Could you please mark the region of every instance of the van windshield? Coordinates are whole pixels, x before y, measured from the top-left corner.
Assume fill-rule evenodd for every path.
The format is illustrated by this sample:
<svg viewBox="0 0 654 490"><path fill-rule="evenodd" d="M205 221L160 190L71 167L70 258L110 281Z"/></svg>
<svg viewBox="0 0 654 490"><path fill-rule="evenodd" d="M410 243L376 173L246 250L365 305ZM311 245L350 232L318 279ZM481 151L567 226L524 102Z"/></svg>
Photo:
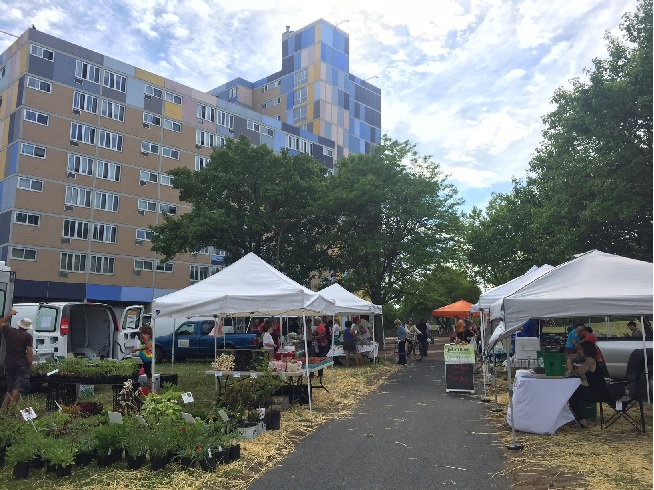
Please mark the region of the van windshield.
<svg viewBox="0 0 654 490"><path fill-rule="evenodd" d="M36 331L45 332L54 332L56 327L57 321L58 309L46 306L41 306L38 311L35 329Z"/></svg>

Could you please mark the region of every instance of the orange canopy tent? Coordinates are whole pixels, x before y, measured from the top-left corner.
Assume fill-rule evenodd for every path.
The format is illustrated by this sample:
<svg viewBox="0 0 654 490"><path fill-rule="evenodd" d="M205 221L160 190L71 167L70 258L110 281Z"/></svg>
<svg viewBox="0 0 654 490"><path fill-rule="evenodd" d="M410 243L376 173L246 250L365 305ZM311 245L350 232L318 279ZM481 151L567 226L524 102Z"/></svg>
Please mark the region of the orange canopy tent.
<svg viewBox="0 0 654 490"><path fill-rule="evenodd" d="M474 305L464 300L460 300L456 302L439 308L432 311L432 316L445 317L466 317L470 316L470 308ZM479 312L475 312L472 316L479 316Z"/></svg>

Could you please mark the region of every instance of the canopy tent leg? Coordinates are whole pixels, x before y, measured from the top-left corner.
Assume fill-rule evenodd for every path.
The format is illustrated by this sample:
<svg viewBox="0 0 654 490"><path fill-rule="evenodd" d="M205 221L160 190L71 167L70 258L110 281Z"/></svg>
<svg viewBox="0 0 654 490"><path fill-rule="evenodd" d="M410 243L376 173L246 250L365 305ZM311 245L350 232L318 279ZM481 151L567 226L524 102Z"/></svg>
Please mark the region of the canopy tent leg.
<svg viewBox="0 0 654 490"><path fill-rule="evenodd" d="M480 309L480 317L481 339L482 366L483 386L483 395L481 401L486 403L490 402L490 398L488 397L487 390L486 375L487 377L487 360L485 355L484 357L485 347L485 331L486 329L484 312L483 309Z"/></svg>
<svg viewBox="0 0 654 490"><path fill-rule="evenodd" d="M649 378L648 367L648 363L647 352L645 331L644 322L644 317L641 316L640 323L641 321L641 330L643 342L643 347L645 366L644 364L645 370L646 387L647 395L647 400L648 404L651 403L651 398Z"/></svg>
<svg viewBox="0 0 654 490"><path fill-rule="evenodd" d="M156 369L155 371L156 365L156 358L155 327L156 319L153 315L151 321L152 332L152 336L151 340L152 344L152 351L151 374L151 378L149 381L151 390L154 391L154 380ZM173 346L174 344L174 336L173 338Z"/></svg>
<svg viewBox="0 0 654 490"><path fill-rule="evenodd" d="M310 414L312 411L311 386L308 360L309 360L308 349L308 343L306 325L306 318L304 310L302 315L303 319L304 336L305 358L305 369L307 380L307 387L309 406Z"/></svg>
<svg viewBox="0 0 654 490"><path fill-rule="evenodd" d="M498 401L497 378L497 361L496 356L495 349L493 349L493 381L495 397L495 406L490 411L497 413L502 411L502 407L499 407Z"/></svg>
<svg viewBox="0 0 654 490"><path fill-rule="evenodd" d="M511 346L511 341L509 336L508 338L508 349L504 349L507 351L507 379L509 394L509 404L511 412L511 422L512 438L512 442L505 447L510 450L520 450L524 448L523 444L517 443L515 437L515 431L513 399L513 387L511 381L511 370L512 370L509 350Z"/></svg>
<svg viewBox="0 0 654 490"><path fill-rule="evenodd" d="M171 352L171 367L173 374L174 372L175 358L175 343L176 323L176 318L173 318L173 332L172 334L173 338Z"/></svg>

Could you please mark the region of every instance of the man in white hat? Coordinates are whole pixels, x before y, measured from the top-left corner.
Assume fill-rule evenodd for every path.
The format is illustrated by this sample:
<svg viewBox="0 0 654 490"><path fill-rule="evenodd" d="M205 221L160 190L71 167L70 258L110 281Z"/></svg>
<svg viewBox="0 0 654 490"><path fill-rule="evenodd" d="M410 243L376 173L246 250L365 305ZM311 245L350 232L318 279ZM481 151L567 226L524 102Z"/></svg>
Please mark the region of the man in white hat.
<svg viewBox="0 0 654 490"><path fill-rule="evenodd" d="M9 325L10 318L17 314L17 310L13 310L0 320L0 330L3 335L6 348L5 367L6 374L7 392L4 397L0 411L2 413L8 414L12 412L19 401L21 389L25 389L25 380L29 378L33 358L32 341L32 337L28 330L32 329L32 321L28 318L24 318L18 322L18 328L14 328Z"/></svg>

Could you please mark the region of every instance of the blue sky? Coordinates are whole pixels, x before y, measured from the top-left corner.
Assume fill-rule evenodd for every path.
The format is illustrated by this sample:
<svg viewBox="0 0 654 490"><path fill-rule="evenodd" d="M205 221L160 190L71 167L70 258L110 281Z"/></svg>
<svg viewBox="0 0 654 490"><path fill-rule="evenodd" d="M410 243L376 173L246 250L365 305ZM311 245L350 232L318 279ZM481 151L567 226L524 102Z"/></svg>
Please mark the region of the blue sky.
<svg viewBox="0 0 654 490"><path fill-rule="evenodd" d="M376 77L369 81L382 89L382 131L396 139L414 142L420 154L433 156L458 189L468 211L473 205L484 208L492 192L509 192L511 177L523 178L531 156L541 140L542 116L553 109L549 101L557 87L567 87L571 78L584 76L583 69L591 67L591 59L606 56L605 30L617 34L623 13L636 11L636 0L454 0L389 2L368 0L320 2L297 1L229 0L158 0L81 2L21 0L0 0L0 29L19 35L33 23L38 29L199 89L207 91L239 76L253 82L281 69L281 35L287 25L296 30L321 17L337 25L350 35L350 71L361 78ZM0 53L13 42L13 38L0 33Z"/></svg>

